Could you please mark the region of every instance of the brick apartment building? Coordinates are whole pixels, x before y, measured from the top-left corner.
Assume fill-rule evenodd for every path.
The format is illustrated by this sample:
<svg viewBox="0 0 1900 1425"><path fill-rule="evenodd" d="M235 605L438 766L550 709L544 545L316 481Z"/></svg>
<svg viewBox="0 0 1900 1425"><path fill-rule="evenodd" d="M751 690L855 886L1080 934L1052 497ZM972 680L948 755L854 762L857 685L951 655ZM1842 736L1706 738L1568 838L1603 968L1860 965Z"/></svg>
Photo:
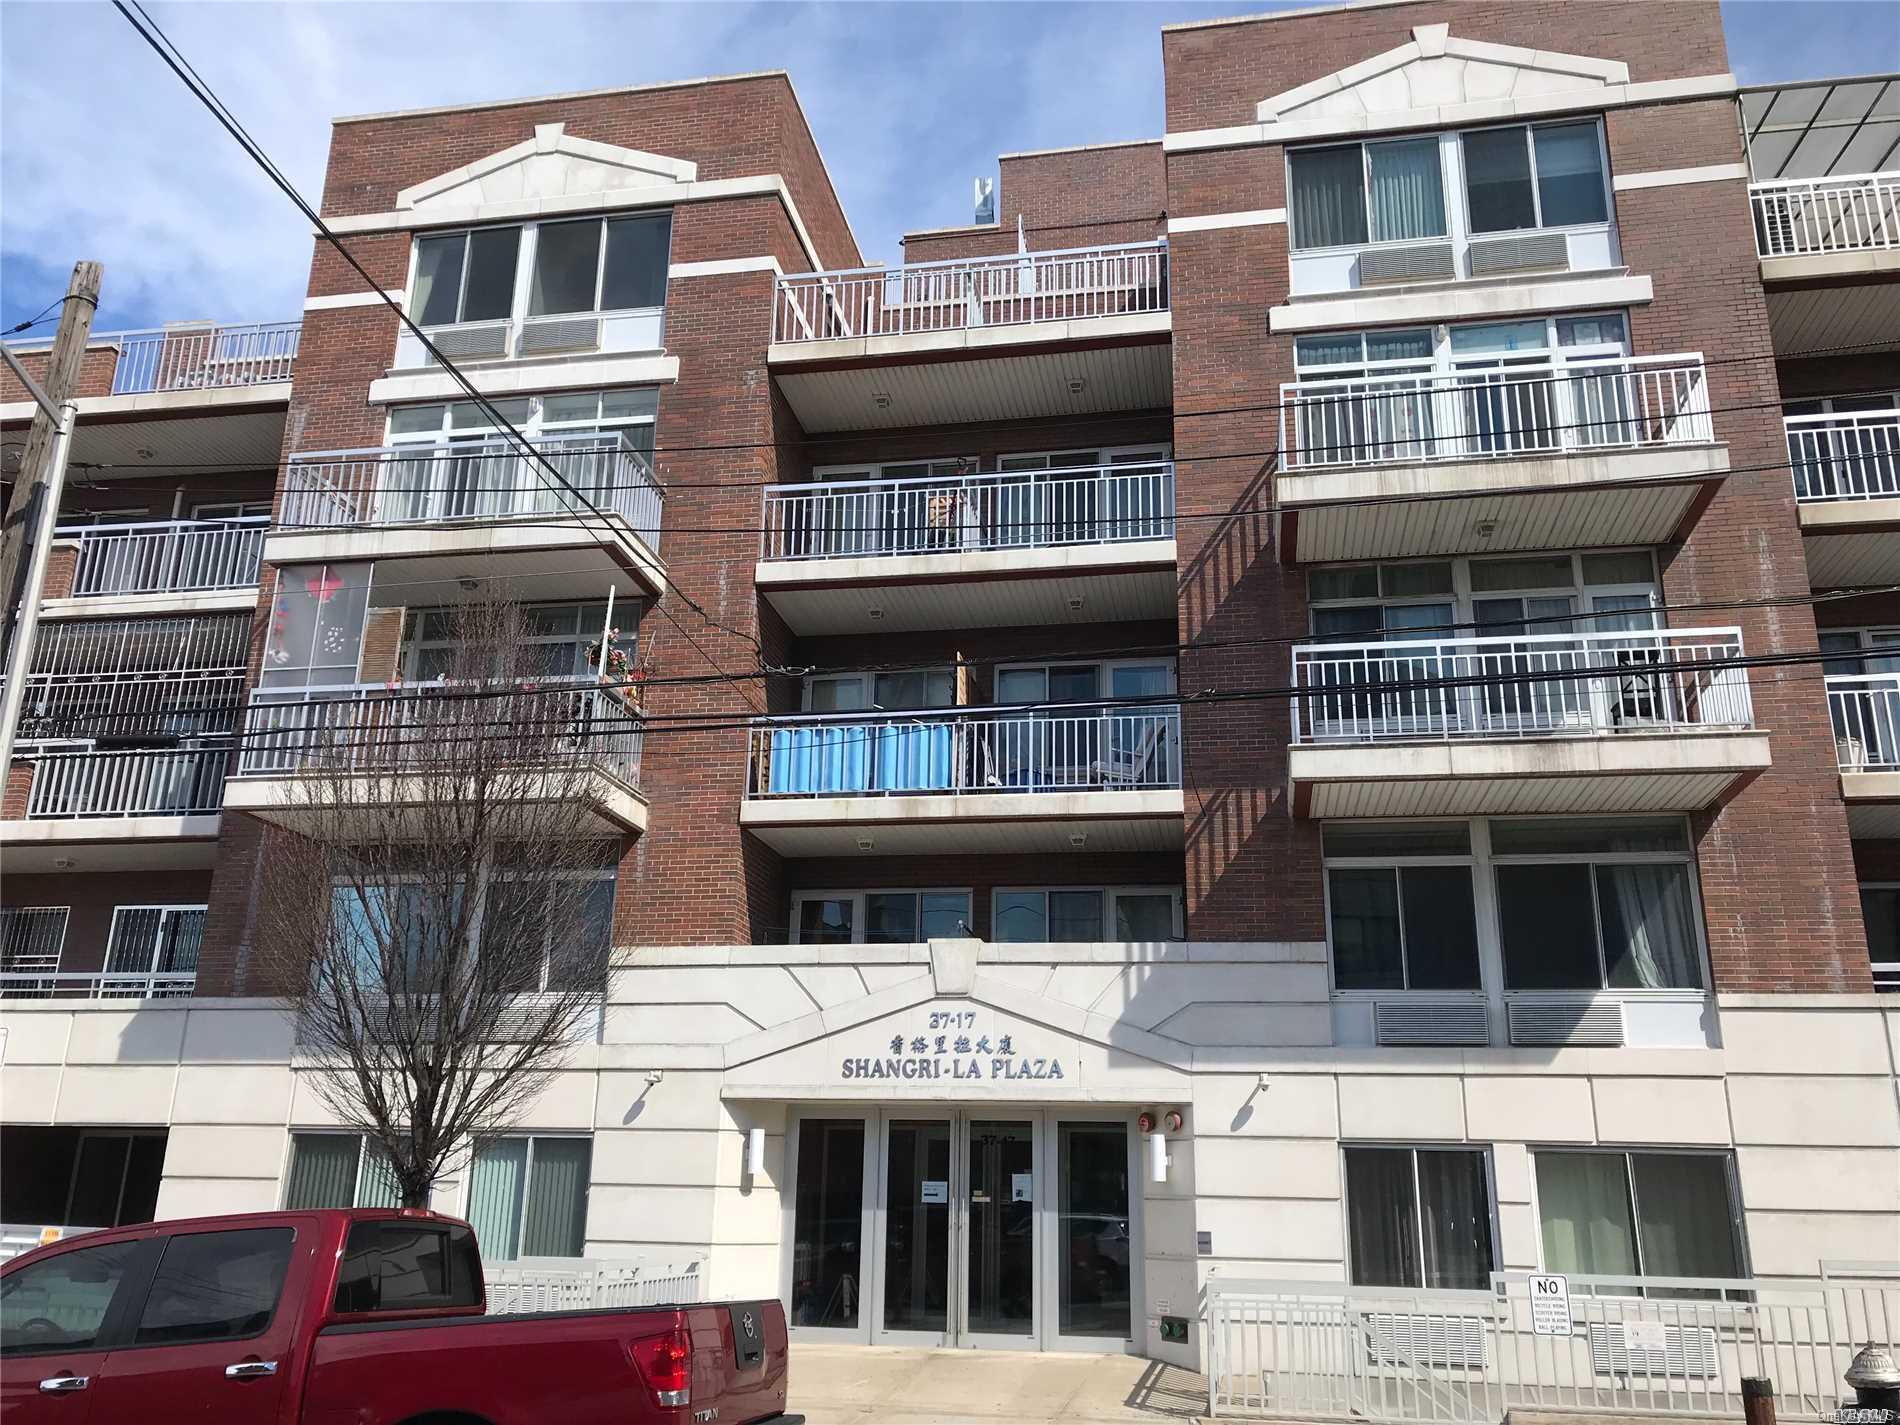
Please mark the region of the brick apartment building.
<svg viewBox="0 0 1900 1425"><path fill-rule="evenodd" d="M483 1147L438 1202L475 1218L490 1257L699 1260L708 1291L783 1295L800 1338L1210 1356L1200 1294L1224 1278L1483 1290L1492 1273L1807 1280L1831 1263L1900 1261L1899 999L1900 867L1900 602L1900 532L1900 81L1887 76L1738 91L1715 5L1385 1L1164 29L1166 133L1146 141L1002 157L993 222L908 235L903 266L868 266L782 73L337 120L322 211L368 271L605 516L521 462L352 269L318 242L300 326L168 329L98 341L31 690L4 811L4 1221L76 1225L377 1196L376 1165L312 1095L255 965L259 828L297 823L298 734L406 715L448 660L431 613L496 584L535 606L550 675L594 683L589 647L611 619L633 646L643 697L598 693L613 972L600 1024L513 1139Z"/></svg>

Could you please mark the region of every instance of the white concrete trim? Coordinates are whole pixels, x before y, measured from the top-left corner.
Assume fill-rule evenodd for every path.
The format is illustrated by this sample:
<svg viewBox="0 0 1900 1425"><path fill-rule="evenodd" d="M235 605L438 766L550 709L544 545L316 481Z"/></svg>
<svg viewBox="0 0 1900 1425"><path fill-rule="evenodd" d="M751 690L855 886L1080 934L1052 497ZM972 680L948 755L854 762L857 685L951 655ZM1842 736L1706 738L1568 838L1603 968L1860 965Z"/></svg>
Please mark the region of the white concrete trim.
<svg viewBox="0 0 1900 1425"><path fill-rule="evenodd" d="M399 309L403 305L405 293L400 290L386 290L381 292L369 291L306 297L302 308L305 312L361 307L372 307L386 304L385 300L394 302Z"/></svg>
<svg viewBox="0 0 1900 1425"><path fill-rule="evenodd" d="M1362 467L1302 469L1293 466L1278 477L1275 489L1280 508L1308 512L1417 495L1448 496L1456 493L1521 495L1583 487L1612 489L1642 487L1647 480L1680 483L1688 497L1691 475L1704 475L1712 479L1730 469L1728 446L1716 444L1546 454L1498 460L1418 462Z"/></svg>
<svg viewBox="0 0 1900 1425"><path fill-rule="evenodd" d="M1739 180L1746 181L1749 175L1745 164L1733 163L1658 170L1614 175L1613 190L1625 191L1719 181Z"/></svg>
<svg viewBox="0 0 1900 1425"><path fill-rule="evenodd" d="M287 404L292 384L287 380L253 385L175 390L143 393L76 397L75 404L80 417L123 415L165 415L188 412L195 409ZM39 408L30 400L0 405L0 422L29 421Z"/></svg>
<svg viewBox="0 0 1900 1425"><path fill-rule="evenodd" d="M1738 89L1733 74L1723 73L1665 80L1609 85L1555 94L1482 100L1450 105L1415 108L1374 115L1341 116L1304 120L1278 120L1172 133L1163 138L1164 150L1171 153L1287 143L1416 128L1453 128L1549 114L1614 109L1703 98L1732 97Z"/></svg>
<svg viewBox="0 0 1900 1425"><path fill-rule="evenodd" d="M1798 522L1804 533L1846 533L1862 528L1880 528L1900 525L1900 496L1876 499L1810 501L1797 504Z"/></svg>
<svg viewBox="0 0 1900 1425"><path fill-rule="evenodd" d="M928 356L948 352L997 350L1020 346L1071 341L1171 333L1171 311L1163 311L926 332L771 344L768 350L768 364L783 367L838 360L884 357Z"/></svg>
<svg viewBox="0 0 1900 1425"><path fill-rule="evenodd" d="M776 255L763 255L670 264L668 271L668 280L755 272L770 272L779 278L785 274Z"/></svg>
<svg viewBox="0 0 1900 1425"><path fill-rule="evenodd" d="M760 560L756 567L755 585L762 590L795 589L869 580L886 581L981 577L999 574L1058 574L1068 572L1163 566L1173 569L1176 561L1176 540L1160 540L903 555L865 556L851 558Z"/></svg>
<svg viewBox="0 0 1900 1425"><path fill-rule="evenodd" d="M1846 801L1900 801L1900 771L1879 770L1842 772L1840 776L1842 797Z"/></svg>
<svg viewBox="0 0 1900 1425"><path fill-rule="evenodd" d="M1170 818L1184 815L1184 793L1178 789L1150 790L941 794L748 799L741 803L740 824L750 826L872 825L895 822L1034 821L1103 818Z"/></svg>
<svg viewBox="0 0 1900 1425"><path fill-rule="evenodd" d="M163 614L195 614L248 611L256 607L259 591L256 586L236 589L207 591L162 591L142 594L73 596L49 598L43 602L41 616L50 619L73 618L127 618Z"/></svg>
<svg viewBox="0 0 1900 1425"><path fill-rule="evenodd" d="M19 847L80 843L203 839L217 838L221 817L214 813L206 815L158 815L115 817L86 817L0 821L0 845Z"/></svg>
<svg viewBox="0 0 1900 1425"><path fill-rule="evenodd" d="M1285 224L1287 217L1285 208L1228 212L1168 219L1169 234L1205 231L1251 226Z"/></svg>
<svg viewBox="0 0 1900 1425"><path fill-rule="evenodd" d="M324 789L329 795L320 803L313 801L297 775L235 776L224 783L224 808L244 812L293 830L307 829L312 810L343 813L345 822L351 809L361 804L347 791L352 784L368 780L367 776L347 775L332 779ZM646 797L599 767L592 767L588 777L597 799L592 815L604 834L624 835L644 833L649 818ZM420 778L398 782L388 795L387 802L412 809L416 818L427 816L433 805L431 791ZM546 801L557 781L551 776L525 778L518 794L528 801Z"/></svg>
<svg viewBox="0 0 1900 1425"><path fill-rule="evenodd" d="M1654 299L1652 278L1619 272L1570 278L1549 277L1482 285L1469 282L1439 284L1429 288L1382 294L1361 289L1335 296L1301 300L1270 309L1270 331L1299 332L1406 322L1434 322L1492 315L1648 304Z"/></svg>
<svg viewBox="0 0 1900 1425"><path fill-rule="evenodd" d="M661 353L642 354L491 368L476 366L462 368L463 373L482 394L489 396L542 393L574 389L676 382L679 376L679 358ZM374 405L446 398L462 398L464 388L447 372L432 370L378 378L369 385L367 400Z"/></svg>
<svg viewBox="0 0 1900 1425"><path fill-rule="evenodd" d="M436 196L538 155L565 155L587 162L604 164L655 175L676 183L690 183L697 175L697 165L693 162L565 135L565 122L534 125L534 136L450 171L398 191L396 202L397 209L414 209Z"/></svg>
<svg viewBox="0 0 1900 1425"><path fill-rule="evenodd" d="M1837 277L1883 277L1900 271L1900 248L1875 248L1846 252L1809 254L1763 258L1760 265L1763 283Z"/></svg>

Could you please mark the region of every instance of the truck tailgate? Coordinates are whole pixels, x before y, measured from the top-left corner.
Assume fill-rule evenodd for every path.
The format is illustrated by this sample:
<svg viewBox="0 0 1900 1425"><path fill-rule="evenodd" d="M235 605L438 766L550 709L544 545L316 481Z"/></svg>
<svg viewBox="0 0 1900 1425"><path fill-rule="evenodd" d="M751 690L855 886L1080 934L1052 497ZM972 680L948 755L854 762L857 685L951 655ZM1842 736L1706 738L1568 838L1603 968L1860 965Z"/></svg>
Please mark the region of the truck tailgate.
<svg viewBox="0 0 1900 1425"><path fill-rule="evenodd" d="M788 1337L782 1304L775 1300L684 1307L693 1356L692 1401L687 1417L704 1425L745 1425L783 1413L787 1401Z"/></svg>

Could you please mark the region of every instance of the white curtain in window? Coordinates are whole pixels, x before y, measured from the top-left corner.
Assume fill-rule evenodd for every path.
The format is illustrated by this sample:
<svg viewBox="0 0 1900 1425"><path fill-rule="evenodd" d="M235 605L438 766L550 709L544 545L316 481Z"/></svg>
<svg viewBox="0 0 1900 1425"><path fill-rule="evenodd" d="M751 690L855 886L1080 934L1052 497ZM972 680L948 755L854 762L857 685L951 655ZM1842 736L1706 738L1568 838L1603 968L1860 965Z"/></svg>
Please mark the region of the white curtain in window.
<svg viewBox="0 0 1900 1425"><path fill-rule="evenodd" d="M1624 1157L1613 1153L1538 1153L1534 1156L1546 1271L1550 1272L1615 1275L1635 1275L1637 1264Z"/></svg>
<svg viewBox="0 0 1900 1425"><path fill-rule="evenodd" d="M1609 986L1624 988L1698 988L1701 984L1694 920L1684 866L1673 864L1598 865L1597 872Z"/></svg>
<svg viewBox="0 0 1900 1425"><path fill-rule="evenodd" d="M1444 236L1446 230L1437 138L1370 145L1371 234L1374 241L1414 240Z"/></svg>
<svg viewBox="0 0 1900 1425"><path fill-rule="evenodd" d="M584 1249L587 1185L590 1172L591 1144L584 1138L540 1138L535 1140L533 1170L525 1215L522 1252L524 1256L580 1256Z"/></svg>
<svg viewBox="0 0 1900 1425"><path fill-rule="evenodd" d="M520 1239L523 1190L526 1182L529 1141L525 1138L503 1138L482 1143L475 1155L471 1172L468 1219L474 1229L484 1258L490 1260L514 1259Z"/></svg>

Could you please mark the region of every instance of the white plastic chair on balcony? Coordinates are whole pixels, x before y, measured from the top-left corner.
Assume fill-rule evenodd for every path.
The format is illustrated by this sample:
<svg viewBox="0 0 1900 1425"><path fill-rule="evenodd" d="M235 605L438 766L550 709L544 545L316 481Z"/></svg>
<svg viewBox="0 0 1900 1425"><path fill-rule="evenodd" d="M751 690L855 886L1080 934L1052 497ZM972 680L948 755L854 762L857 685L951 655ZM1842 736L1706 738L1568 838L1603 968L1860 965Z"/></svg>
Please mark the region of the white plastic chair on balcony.
<svg viewBox="0 0 1900 1425"><path fill-rule="evenodd" d="M1147 727L1131 748L1117 746L1112 735L1107 740L1102 754L1091 763L1089 784L1105 788L1137 788L1150 783L1150 769L1167 728L1165 720L1156 717L1147 719Z"/></svg>

